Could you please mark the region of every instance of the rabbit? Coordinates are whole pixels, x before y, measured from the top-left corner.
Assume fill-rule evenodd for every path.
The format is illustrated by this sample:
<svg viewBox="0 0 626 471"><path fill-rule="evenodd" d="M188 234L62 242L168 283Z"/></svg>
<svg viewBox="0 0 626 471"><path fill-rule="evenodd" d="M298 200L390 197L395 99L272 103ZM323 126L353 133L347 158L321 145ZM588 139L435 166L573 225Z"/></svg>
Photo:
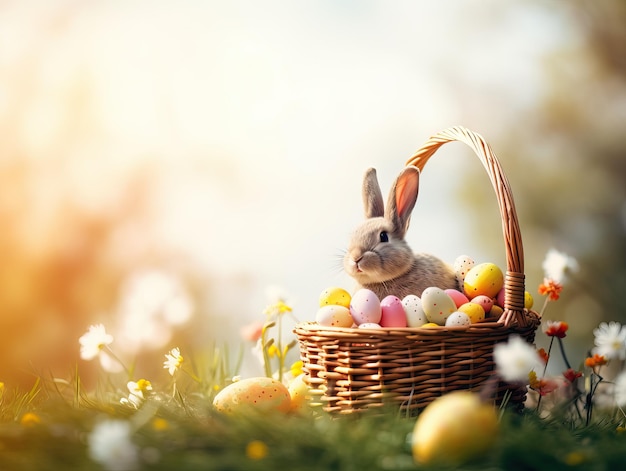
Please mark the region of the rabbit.
<svg viewBox="0 0 626 471"><path fill-rule="evenodd" d="M457 280L452 267L431 254L414 254L404 238L409 226L410 216L417 200L420 172L417 167L407 166L397 177L392 187L385 207L375 168L369 168L365 173L362 192L366 219L353 233L343 260L344 270L357 281L357 288L367 288L374 292L381 300L388 295L394 295L401 299L410 294L421 296L424 289L433 286L441 289L458 288Z"/></svg>

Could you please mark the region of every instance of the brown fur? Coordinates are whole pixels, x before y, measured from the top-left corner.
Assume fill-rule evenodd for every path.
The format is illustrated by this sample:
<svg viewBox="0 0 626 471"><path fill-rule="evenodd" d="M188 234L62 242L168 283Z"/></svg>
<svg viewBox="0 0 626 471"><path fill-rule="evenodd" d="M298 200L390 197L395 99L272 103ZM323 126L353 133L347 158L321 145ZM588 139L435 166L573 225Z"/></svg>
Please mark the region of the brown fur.
<svg viewBox="0 0 626 471"><path fill-rule="evenodd" d="M442 289L458 288L454 271L449 265L431 254L414 254L404 239L409 224L410 216L416 201L419 185L419 170L414 167L407 167L398 176L391 189L386 205L384 205L374 169L368 169L364 177L363 192L366 219L354 232L344 259L344 267L347 273L357 281L359 287L370 289L381 299L390 294L402 298L409 294L420 296L425 288L435 286ZM388 241L383 241L382 231L386 234Z"/></svg>

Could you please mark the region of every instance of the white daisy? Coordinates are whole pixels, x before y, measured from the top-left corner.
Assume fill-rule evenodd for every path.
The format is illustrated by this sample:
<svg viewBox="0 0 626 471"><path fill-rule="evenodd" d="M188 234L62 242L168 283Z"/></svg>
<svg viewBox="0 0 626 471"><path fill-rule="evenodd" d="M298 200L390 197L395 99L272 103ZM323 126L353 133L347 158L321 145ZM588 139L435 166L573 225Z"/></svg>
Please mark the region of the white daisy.
<svg viewBox="0 0 626 471"><path fill-rule="evenodd" d="M542 266L544 271L545 277L561 284L565 282L568 275L579 270L579 266L576 259L552 248L547 253Z"/></svg>
<svg viewBox="0 0 626 471"><path fill-rule="evenodd" d="M178 347L171 350L168 354L165 354L166 360L164 363L164 368L168 369L170 375L174 376L173 375L180 367L184 360L182 356Z"/></svg>
<svg viewBox="0 0 626 471"><path fill-rule="evenodd" d="M139 461L139 455L137 446L131 442L131 426L128 421L118 420L106 420L96 425L92 431L88 438L88 450L90 458L94 461L102 465L107 471L129 471L138 469Z"/></svg>
<svg viewBox="0 0 626 471"><path fill-rule="evenodd" d="M626 329L618 322L612 321L609 323L603 322L593 331L595 339L594 338L595 347L592 352L596 354L604 356L607 360L614 359L626 360Z"/></svg>
<svg viewBox="0 0 626 471"><path fill-rule="evenodd" d="M618 406L623 408L626 407L626 370L617 376L614 381L614 398L617 405Z"/></svg>
<svg viewBox="0 0 626 471"><path fill-rule="evenodd" d="M147 396L153 389L149 380L141 379L136 382L130 381L126 384L129 391L129 395L128 398L123 398L120 400L121 404L130 405L137 408L143 403Z"/></svg>
<svg viewBox="0 0 626 471"><path fill-rule="evenodd" d="M113 336L106 333L106 330L103 324L98 324L89 326L88 332L84 334L79 338L80 348L80 357L85 360L90 360L98 356L103 348L113 342Z"/></svg>
<svg viewBox="0 0 626 471"><path fill-rule="evenodd" d="M536 368L543 366L543 362L541 358L534 347L518 336L511 336L507 343L499 343L494 348L493 356L496 364L497 371L504 380L510 382L521 382L528 383L529 379L529 373Z"/></svg>

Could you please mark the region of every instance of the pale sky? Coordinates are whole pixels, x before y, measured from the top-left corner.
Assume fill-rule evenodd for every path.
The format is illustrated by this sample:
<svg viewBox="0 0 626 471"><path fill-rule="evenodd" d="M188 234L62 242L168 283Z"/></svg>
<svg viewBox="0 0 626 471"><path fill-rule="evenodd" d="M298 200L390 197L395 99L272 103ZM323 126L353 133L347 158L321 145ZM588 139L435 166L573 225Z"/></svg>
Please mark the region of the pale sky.
<svg viewBox="0 0 626 471"><path fill-rule="evenodd" d="M543 55L566 39L566 31L541 9L519 2L471 1L263 1L181 1L4 2L0 10L0 67L7 72L0 80L0 119L16 132L10 145L32 160L62 158L67 167L48 171L40 199L50 206L48 195L66 191L86 211L105 212L114 206L130 172L147 162L158 162L149 237L154 245L184 251L222 285L211 293L219 316L240 318L225 323L232 329L263 311L266 286L279 285L290 295L298 318L313 319L319 292L330 285L351 286L351 281L340 272L338 255L361 216L360 184L364 169L377 166L384 194L408 157L430 134L459 123L490 138L515 125L515 113L533 104L541 94ZM469 212L455 198L455 189L463 179L465 165L479 165L460 145L434 157L425 170L408 240L415 250L431 252L450 262L465 253L502 264L503 246L483 254L464 226L478 216L500 230L498 213ZM247 293L238 293L231 281L244 276L252 280ZM475 185L490 185L486 177Z"/></svg>

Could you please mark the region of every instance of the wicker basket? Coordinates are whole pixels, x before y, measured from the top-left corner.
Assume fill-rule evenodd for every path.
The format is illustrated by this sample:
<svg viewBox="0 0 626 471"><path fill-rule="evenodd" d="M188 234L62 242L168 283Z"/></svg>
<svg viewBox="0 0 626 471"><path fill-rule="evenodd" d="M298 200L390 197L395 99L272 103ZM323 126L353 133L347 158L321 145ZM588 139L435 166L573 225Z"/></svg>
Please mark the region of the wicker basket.
<svg viewBox="0 0 626 471"><path fill-rule="evenodd" d="M506 341L511 334L517 334L532 344L540 319L536 313L524 309L524 283L523 250L518 221L509 184L496 157L487 143L480 135L461 127L452 127L433 136L405 163L422 169L427 161L443 144L453 141L463 142L473 149L488 173L498 199L506 251L505 298L504 312L500 318L463 327L358 329L325 327L314 323L300 323L295 328L312 400L329 412L345 414L381 407L389 404L400 407L403 412L417 412L437 397L455 390L481 390L490 378L494 378L490 383L492 396L499 403L506 396L509 404L522 408L526 395L526 388L499 382L494 377L493 347L497 343Z"/></svg>

